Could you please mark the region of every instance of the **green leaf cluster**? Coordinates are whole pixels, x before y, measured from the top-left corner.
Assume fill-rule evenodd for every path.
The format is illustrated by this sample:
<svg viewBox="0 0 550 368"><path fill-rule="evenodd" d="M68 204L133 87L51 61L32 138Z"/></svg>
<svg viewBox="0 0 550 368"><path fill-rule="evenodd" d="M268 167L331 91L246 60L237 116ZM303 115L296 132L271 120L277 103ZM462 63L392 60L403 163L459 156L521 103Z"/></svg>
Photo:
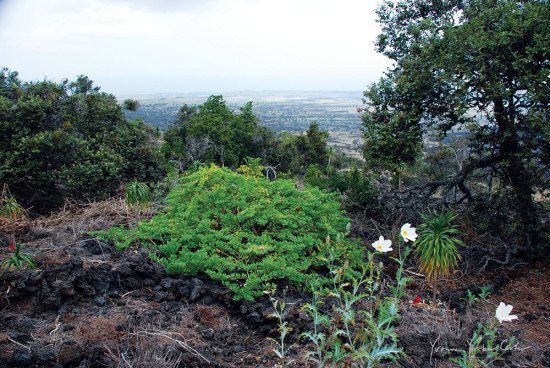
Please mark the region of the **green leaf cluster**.
<svg viewBox="0 0 550 368"><path fill-rule="evenodd" d="M460 257L457 246L464 246L463 242L456 237L462 233L451 223L457 215L452 211L439 213L435 211L430 211L428 215L422 215L425 222L418 226L419 234L418 238L415 243L415 254L421 266L421 272L426 272L428 278L448 275L451 270L455 267Z"/></svg>
<svg viewBox="0 0 550 368"><path fill-rule="evenodd" d="M127 205L131 211L137 212L141 209L146 210L149 204L150 194L150 189L145 183L139 182L137 180L128 184L126 188L126 201Z"/></svg>
<svg viewBox="0 0 550 368"><path fill-rule="evenodd" d="M382 301L380 277L383 268L383 264L376 265L374 261L374 253L368 253L368 260L363 264L362 271L358 276L347 280L343 277L346 272L345 265L337 268L332 254L325 260L332 275L332 281L327 289L315 282L311 284L313 301L301 308L313 318L313 330L302 333L300 337L308 339L315 346L315 350L307 351L305 357L314 362L320 367L342 367L346 366L378 367L380 361L386 359L396 360L400 356L404 356L402 349L397 346L398 337L394 329L393 323L400 319L399 314L399 300L408 280L401 277L404 261L409 252L407 249L405 256L398 261L400 265L397 277L398 285L393 289L394 297ZM333 298L332 313L328 313L321 308L322 297Z"/></svg>
<svg viewBox="0 0 550 368"><path fill-rule="evenodd" d="M502 359L502 356L513 348L515 341L515 336L510 337L508 344L504 345L505 341L499 343L497 339L497 329L494 325L494 321L492 324L485 326L480 322L477 328L473 333L472 338L468 340L468 350L463 350L459 358L450 358L449 360L457 365L461 368L484 367L491 367L496 360Z"/></svg>
<svg viewBox="0 0 550 368"><path fill-rule="evenodd" d="M13 246L12 254L5 258L0 265L0 269L7 269L11 271L17 270L18 271L22 270L28 267L34 268L34 261L31 255L24 253L20 252L21 243L19 242L15 243L12 237L12 248Z"/></svg>
<svg viewBox="0 0 550 368"><path fill-rule="evenodd" d="M6 219L14 222L18 220L23 214L23 210L22 208L13 197L1 195L0 200L0 219Z"/></svg>
<svg viewBox="0 0 550 368"><path fill-rule="evenodd" d="M314 187L303 190L296 190L294 182L287 180L270 181L256 175L241 175L230 170L212 165L185 177L168 195L166 211L141 224L135 233L125 232L120 229L111 230L110 236L125 241L122 247L137 239L161 252L152 254L152 258L167 268L168 273L194 274L204 272L226 285L236 294L236 298L250 300L267 290L273 289L275 281L284 279L293 284L305 282L315 277L322 268L322 258L326 257L330 243L327 238L344 238L340 234L346 232L348 221L340 210L339 195L332 193L325 193ZM349 263L351 267L357 267L362 259L362 252L357 243L342 239L334 251L340 261Z"/></svg>

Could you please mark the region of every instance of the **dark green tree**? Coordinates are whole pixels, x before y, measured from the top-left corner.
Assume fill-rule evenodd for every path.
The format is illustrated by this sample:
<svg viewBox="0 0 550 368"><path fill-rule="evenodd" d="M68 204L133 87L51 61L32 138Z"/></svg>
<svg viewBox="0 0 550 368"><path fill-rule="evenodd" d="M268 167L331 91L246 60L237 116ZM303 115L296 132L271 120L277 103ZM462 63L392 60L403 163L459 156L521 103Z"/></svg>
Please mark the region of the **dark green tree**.
<svg viewBox="0 0 550 368"><path fill-rule="evenodd" d="M308 167L312 165L317 165L317 169L321 168L326 169L329 156L327 142L329 135L328 131L321 130L316 122L312 122L305 133L306 134L291 135L285 132L281 135L282 143L282 148L286 154L286 161L284 164L292 173L304 175Z"/></svg>
<svg viewBox="0 0 550 368"><path fill-rule="evenodd" d="M202 160L219 164L223 166L237 167L244 162L244 158L254 156L259 152L254 142L258 126L258 119L252 111L252 102L249 102L237 112L230 110L222 96L209 96L205 103L196 107L185 105L179 111L174 125L169 128L165 134L166 145L165 150L171 152L181 163L189 161Z"/></svg>
<svg viewBox="0 0 550 368"><path fill-rule="evenodd" d="M45 81L25 83L18 80L17 73L2 69L0 73L0 183L8 184L14 197L25 207L32 207L33 212L46 212L61 204L66 197L80 200L100 198L117 193L120 184L132 180L151 181L160 179L163 173L160 152L154 144L152 129L145 126L141 120L129 121L124 117L122 108L113 95L99 92L99 87L94 87L93 82L83 75L73 82L64 81L60 83Z"/></svg>
<svg viewBox="0 0 550 368"><path fill-rule="evenodd" d="M123 107L125 110L134 111L134 112L137 111L140 105L139 101L138 101L131 99L125 99L123 103Z"/></svg>
<svg viewBox="0 0 550 368"><path fill-rule="evenodd" d="M318 163L319 165L324 167L328 164L329 152L327 144L327 140L329 139L330 135L327 131L321 130L317 123L313 121L310 125L306 133L308 141L309 149L308 156L309 154L309 161L312 163Z"/></svg>
<svg viewBox="0 0 550 368"><path fill-rule="evenodd" d="M465 180L476 170L491 171L511 193L512 208L517 211L519 228L527 235L527 243L531 245L542 242L537 231L537 212L532 198L535 191L547 188L549 183L542 178L548 169L550 126L550 7L547 1L527 0L411 0L399 2L386 1L377 11L383 30L377 41L377 50L393 60L395 64L380 81L372 85L365 93L364 125L365 157L379 160L386 163L405 164L413 162L421 148L423 135L428 130L438 131L442 136L461 129L470 132L471 157L452 180L435 184L459 188L467 199L473 198Z"/></svg>

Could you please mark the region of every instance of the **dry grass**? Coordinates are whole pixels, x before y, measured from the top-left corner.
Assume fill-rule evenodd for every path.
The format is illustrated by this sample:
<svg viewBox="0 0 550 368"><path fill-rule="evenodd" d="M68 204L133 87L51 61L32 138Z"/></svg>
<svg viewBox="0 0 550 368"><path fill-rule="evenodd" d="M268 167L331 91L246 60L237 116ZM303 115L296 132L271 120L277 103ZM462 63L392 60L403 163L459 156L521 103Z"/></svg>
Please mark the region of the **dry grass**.
<svg viewBox="0 0 550 368"><path fill-rule="evenodd" d="M16 226L18 230L16 237L23 240L24 244L28 249L23 250L28 253L34 254L33 249L41 251L35 255L37 262L45 267L49 264L63 264L70 256L67 249L78 244L77 239L88 232L105 230L115 226L134 227L137 219L135 214L130 211L126 205L124 198L116 197L101 201L97 201L85 203L79 203L67 200L62 208L48 216L44 216L33 220L26 218L19 219L15 224L0 219L0 234L7 231L10 226ZM150 218L157 213L153 206L145 213L140 213L139 221Z"/></svg>
<svg viewBox="0 0 550 368"><path fill-rule="evenodd" d="M34 232L47 234L48 235L65 232L72 234L74 238L85 232L103 230L115 226L130 226L134 224L135 216L129 210L123 198L119 197L97 202L79 203L70 201L66 201L63 208L47 217L42 217L33 221L32 226Z"/></svg>
<svg viewBox="0 0 550 368"><path fill-rule="evenodd" d="M146 347L141 342L140 346L135 348L136 352L132 353L127 351L123 352L117 347L114 351L106 347L107 355L110 359L110 363L107 367L118 368L147 368L151 367L168 368L175 368L180 366L181 356L171 356L171 353L166 354L162 352L154 351Z"/></svg>
<svg viewBox="0 0 550 368"><path fill-rule="evenodd" d="M228 315L226 310L221 307L217 306L210 306L202 305L196 308L200 318L200 322L204 325L208 327L212 327L218 330L226 330L231 328L231 326Z"/></svg>
<svg viewBox="0 0 550 368"><path fill-rule="evenodd" d="M430 335L439 336L440 339L446 341L453 341L464 340L470 336L476 324L476 318L469 309L464 316L459 316L454 310L450 310L437 308L419 308L415 306L409 306L402 309L405 316L402 320L401 324L396 330L406 334L419 335Z"/></svg>
<svg viewBox="0 0 550 368"><path fill-rule="evenodd" d="M117 331L116 327L120 324L121 320L128 319L123 317L115 318L111 315L109 319L102 316L87 316L84 318L80 319L79 323L75 326L75 333L82 339L84 343L98 343L100 342L117 343L122 336L122 332Z"/></svg>

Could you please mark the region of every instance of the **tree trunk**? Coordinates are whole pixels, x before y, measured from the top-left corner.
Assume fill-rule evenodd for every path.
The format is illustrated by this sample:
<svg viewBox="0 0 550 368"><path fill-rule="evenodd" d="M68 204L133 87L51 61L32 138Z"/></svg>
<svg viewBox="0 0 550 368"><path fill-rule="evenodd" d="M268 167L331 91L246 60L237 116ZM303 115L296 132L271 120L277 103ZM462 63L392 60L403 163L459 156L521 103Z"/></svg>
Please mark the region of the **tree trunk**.
<svg viewBox="0 0 550 368"><path fill-rule="evenodd" d="M505 180L512 188L514 197L513 204L518 217L518 224L520 229L526 236L526 244L531 250L539 245L543 238L538 233L538 217L533 198L533 181L525 162L521 158L525 156L520 144L518 134L515 127L515 120L516 116L513 106L504 107L504 101L499 100L495 102L495 116L498 126L497 137L497 143L500 143L499 152L506 176Z"/></svg>

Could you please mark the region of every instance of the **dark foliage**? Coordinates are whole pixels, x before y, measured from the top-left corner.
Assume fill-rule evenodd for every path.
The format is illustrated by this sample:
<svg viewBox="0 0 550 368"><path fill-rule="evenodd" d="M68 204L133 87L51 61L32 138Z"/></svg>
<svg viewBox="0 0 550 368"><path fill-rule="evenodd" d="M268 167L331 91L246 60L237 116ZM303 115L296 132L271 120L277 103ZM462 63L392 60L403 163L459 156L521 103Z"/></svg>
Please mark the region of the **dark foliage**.
<svg viewBox="0 0 550 368"><path fill-rule="evenodd" d="M116 194L122 182L136 178L142 181L153 181L162 177L161 158L152 139L152 131L139 120L131 121L125 119L122 110L114 95L99 92L99 87L93 87L93 82L84 76L79 76L75 82L54 83L46 80L38 82L21 82L16 73L3 68L0 72L0 183L8 184L14 197L26 207L32 207L33 211L43 213L62 204L65 199L94 199Z"/></svg>

